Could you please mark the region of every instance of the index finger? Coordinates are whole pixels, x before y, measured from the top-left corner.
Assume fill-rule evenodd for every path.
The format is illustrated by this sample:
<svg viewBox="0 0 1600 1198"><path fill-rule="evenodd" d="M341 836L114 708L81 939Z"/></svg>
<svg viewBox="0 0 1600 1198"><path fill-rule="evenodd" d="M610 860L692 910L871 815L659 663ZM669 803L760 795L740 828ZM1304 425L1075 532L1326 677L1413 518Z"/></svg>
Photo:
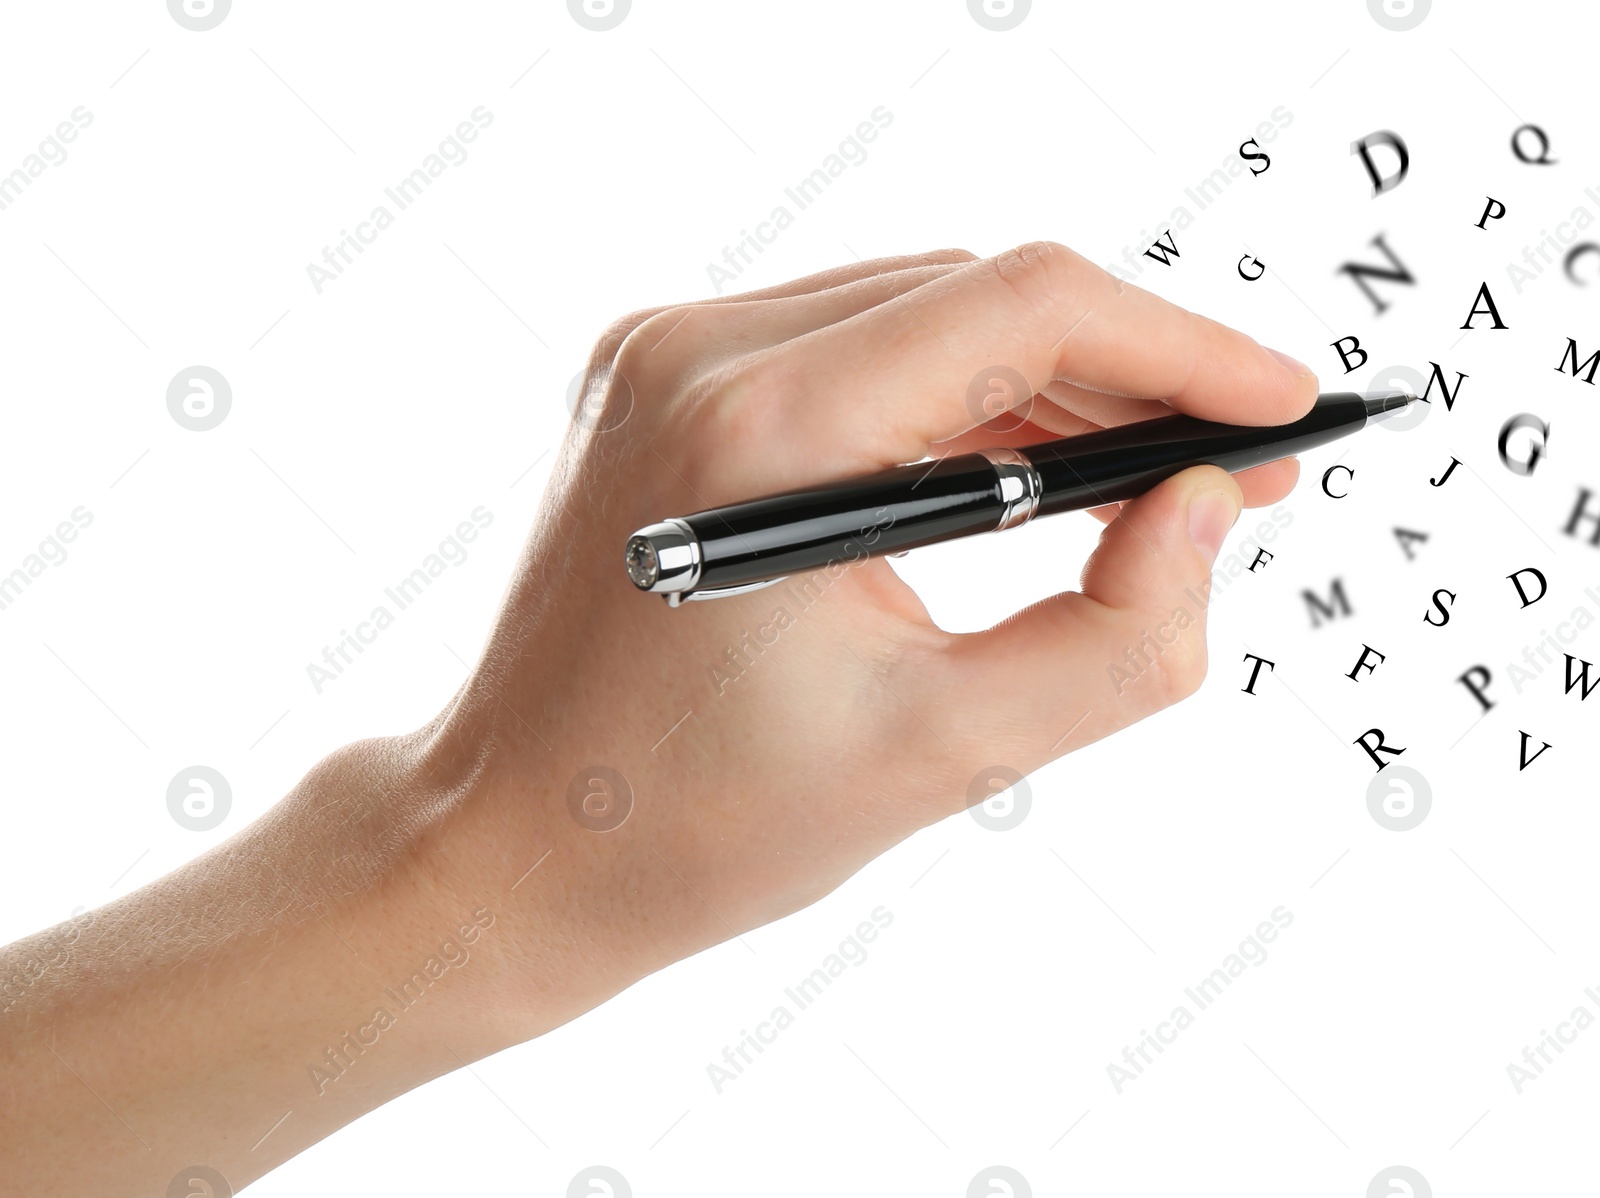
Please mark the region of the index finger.
<svg viewBox="0 0 1600 1198"><path fill-rule="evenodd" d="M1316 397L1317 382L1310 368L1265 348L1246 335L1115 278L1068 248L1051 243L1032 243L966 265L886 303L832 326L802 336L771 351L781 378L785 428L829 439L815 451L863 465L917 460L932 443L956 436L996 413L973 410L966 391L969 379L1000 364L1018 371L1035 392L1056 378L1110 394L1166 400L1174 409L1210 420L1261 425L1287 423L1305 414Z"/></svg>

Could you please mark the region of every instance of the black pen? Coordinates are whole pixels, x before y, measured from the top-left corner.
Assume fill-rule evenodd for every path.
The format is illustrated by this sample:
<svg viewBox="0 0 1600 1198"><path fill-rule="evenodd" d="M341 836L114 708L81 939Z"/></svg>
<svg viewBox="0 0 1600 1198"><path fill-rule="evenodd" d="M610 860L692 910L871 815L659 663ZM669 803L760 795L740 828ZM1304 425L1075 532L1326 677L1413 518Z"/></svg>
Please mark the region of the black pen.
<svg viewBox="0 0 1600 1198"><path fill-rule="evenodd" d="M669 603L744 593L796 574L976 534L1013 528L1035 517L1133 499L1186 468L1210 463L1232 473L1312 449L1407 408L1414 398L1406 394L1322 394L1305 417L1280 426L1238 426L1178 414L1015 449L993 449L895 467L866 476L770 496L665 520L640 530L627 540L625 563L628 577L639 590L663 594Z"/></svg>

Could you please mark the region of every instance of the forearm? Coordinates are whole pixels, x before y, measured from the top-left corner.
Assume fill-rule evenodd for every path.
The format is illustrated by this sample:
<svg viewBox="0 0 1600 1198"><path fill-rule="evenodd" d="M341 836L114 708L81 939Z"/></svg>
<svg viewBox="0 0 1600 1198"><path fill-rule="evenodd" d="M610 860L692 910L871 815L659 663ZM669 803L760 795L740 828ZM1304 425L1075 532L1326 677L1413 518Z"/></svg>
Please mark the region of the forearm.
<svg viewBox="0 0 1600 1198"><path fill-rule="evenodd" d="M478 888L450 875L448 841L473 793L472 780L401 740L354 745L323 762L265 818L206 855L140 891L0 952L0 978L11 979L0 999L0 1151L17 1192L67 1194L161 1193L178 1170L198 1164L216 1168L236 1189L356 1117L420 1083L538 1031L540 996L530 994L511 1018L500 998L504 934L541 918L489 875ZM571 1016L550 1003L550 1025Z"/></svg>

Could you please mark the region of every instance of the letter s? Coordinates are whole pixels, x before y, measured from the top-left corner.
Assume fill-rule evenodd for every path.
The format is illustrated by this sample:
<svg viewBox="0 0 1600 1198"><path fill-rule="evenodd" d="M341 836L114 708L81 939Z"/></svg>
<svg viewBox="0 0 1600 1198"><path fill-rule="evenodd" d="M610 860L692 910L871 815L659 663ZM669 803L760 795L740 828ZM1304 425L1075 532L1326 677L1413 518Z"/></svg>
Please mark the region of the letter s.
<svg viewBox="0 0 1600 1198"><path fill-rule="evenodd" d="M1432 603L1442 617L1438 622L1431 619L1432 612L1426 612L1424 618L1425 622L1433 626L1442 627L1448 624L1451 615L1446 606L1439 598L1442 594L1448 596L1452 603L1457 598L1456 594L1443 589L1433 591Z"/></svg>
<svg viewBox="0 0 1600 1198"><path fill-rule="evenodd" d="M1258 160L1264 164L1259 170L1252 166L1250 168L1252 175L1257 176L1267 170L1270 166L1270 157L1265 153L1254 139L1249 139L1239 147L1240 156L1248 163ZM1246 147L1255 147L1256 153L1246 152Z"/></svg>

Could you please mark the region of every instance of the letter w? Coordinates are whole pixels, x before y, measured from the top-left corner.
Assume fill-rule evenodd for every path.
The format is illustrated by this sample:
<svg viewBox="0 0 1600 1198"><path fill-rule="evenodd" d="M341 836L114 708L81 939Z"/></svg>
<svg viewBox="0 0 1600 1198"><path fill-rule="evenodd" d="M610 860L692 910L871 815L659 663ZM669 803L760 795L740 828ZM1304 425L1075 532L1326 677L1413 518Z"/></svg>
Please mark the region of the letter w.
<svg viewBox="0 0 1600 1198"><path fill-rule="evenodd" d="M1169 253L1173 258L1181 256L1176 248L1175 241L1169 228L1152 246L1144 252L1144 256L1148 256L1164 265L1170 265Z"/></svg>
<svg viewBox="0 0 1600 1198"><path fill-rule="evenodd" d="M1575 677L1573 667L1575 659L1571 654L1565 655L1566 671L1566 681L1564 694L1569 693L1576 686L1581 686L1580 701L1587 698L1592 689L1600 685L1600 677L1591 683L1589 679L1589 672L1591 664L1585 660L1577 659L1582 667Z"/></svg>

